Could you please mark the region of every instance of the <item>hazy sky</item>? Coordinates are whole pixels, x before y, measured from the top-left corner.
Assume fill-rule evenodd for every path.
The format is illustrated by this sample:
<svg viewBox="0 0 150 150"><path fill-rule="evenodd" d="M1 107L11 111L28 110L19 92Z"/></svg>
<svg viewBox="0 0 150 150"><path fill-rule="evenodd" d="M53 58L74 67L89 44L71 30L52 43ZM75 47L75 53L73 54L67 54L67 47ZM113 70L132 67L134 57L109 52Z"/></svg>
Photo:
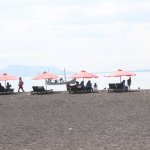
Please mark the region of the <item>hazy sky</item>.
<svg viewBox="0 0 150 150"><path fill-rule="evenodd" d="M90 71L102 71L115 70L120 68L126 70L144 68L142 69L150 68L150 60L149 62L150 54L150 0L0 0L0 68L10 65L44 65L55 66L59 68L65 68L69 70L76 71L84 69Z"/></svg>

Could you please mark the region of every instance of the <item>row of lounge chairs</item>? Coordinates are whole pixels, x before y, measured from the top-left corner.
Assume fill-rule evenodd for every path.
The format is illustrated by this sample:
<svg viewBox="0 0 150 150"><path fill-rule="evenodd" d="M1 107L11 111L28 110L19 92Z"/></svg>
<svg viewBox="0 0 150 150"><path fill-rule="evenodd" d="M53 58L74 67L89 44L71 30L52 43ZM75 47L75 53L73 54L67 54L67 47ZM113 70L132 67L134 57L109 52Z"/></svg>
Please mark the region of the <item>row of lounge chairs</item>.
<svg viewBox="0 0 150 150"><path fill-rule="evenodd" d="M31 94L49 94L53 93L53 89L47 90L43 87L45 86L32 86L33 91L31 91ZM14 94L14 89L10 89L0 88L0 95L3 95L6 94L4 95L9 94Z"/></svg>
<svg viewBox="0 0 150 150"><path fill-rule="evenodd" d="M128 90L128 88L121 83L109 83L108 93L109 92L127 92ZM86 89L81 86L74 86L66 85L67 87L67 91L70 93L86 93L93 92L93 91L92 87L91 89ZM47 90L43 87L45 86L32 86L33 91L31 91L31 94L49 94L53 93L53 89ZM14 89L9 89L9 90L4 88L2 89L0 89L0 93L1 95L4 94L12 94L14 93Z"/></svg>

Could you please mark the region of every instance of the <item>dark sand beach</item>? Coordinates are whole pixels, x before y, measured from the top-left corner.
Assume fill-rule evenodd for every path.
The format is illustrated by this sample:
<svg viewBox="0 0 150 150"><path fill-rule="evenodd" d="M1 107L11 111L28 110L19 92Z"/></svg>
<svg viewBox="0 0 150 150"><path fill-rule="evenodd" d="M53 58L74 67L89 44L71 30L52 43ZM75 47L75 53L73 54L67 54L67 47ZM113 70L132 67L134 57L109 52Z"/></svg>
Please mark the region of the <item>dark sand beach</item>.
<svg viewBox="0 0 150 150"><path fill-rule="evenodd" d="M150 150L150 90L143 90L143 91L120 93L107 93L107 91L97 93L83 94L69 94L65 92L55 94L39 95L31 95L28 93L22 93L11 95L0 95L0 150Z"/></svg>

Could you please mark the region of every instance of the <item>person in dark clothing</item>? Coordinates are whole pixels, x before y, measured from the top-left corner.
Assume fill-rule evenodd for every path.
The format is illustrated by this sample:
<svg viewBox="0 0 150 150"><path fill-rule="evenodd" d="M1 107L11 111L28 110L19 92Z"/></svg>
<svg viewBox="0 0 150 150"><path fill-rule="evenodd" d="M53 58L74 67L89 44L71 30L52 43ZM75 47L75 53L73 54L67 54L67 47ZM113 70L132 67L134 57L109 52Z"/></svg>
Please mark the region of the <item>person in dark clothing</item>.
<svg viewBox="0 0 150 150"><path fill-rule="evenodd" d="M86 91L89 92L93 92L92 84L90 80L89 80L86 85Z"/></svg>
<svg viewBox="0 0 150 150"><path fill-rule="evenodd" d="M5 89L1 84L0 82L0 91L4 92L5 90Z"/></svg>
<svg viewBox="0 0 150 150"><path fill-rule="evenodd" d="M79 82L77 80L75 86L78 87L79 86Z"/></svg>
<svg viewBox="0 0 150 150"><path fill-rule="evenodd" d="M79 88L80 86L84 93L85 88L84 83L84 82L85 81L81 81L79 86Z"/></svg>
<svg viewBox="0 0 150 150"><path fill-rule="evenodd" d="M125 91L125 81L124 79L121 83L122 87L121 85L121 90Z"/></svg>
<svg viewBox="0 0 150 150"><path fill-rule="evenodd" d="M130 91L131 81L131 77L129 77L129 79L127 81L128 88Z"/></svg>
<svg viewBox="0 0 150 150"><path fill-rule="evenodd" d="M8 83L10 82L7 82L6 87L6 88L9 92L11 86L12 85Z"/></svg>

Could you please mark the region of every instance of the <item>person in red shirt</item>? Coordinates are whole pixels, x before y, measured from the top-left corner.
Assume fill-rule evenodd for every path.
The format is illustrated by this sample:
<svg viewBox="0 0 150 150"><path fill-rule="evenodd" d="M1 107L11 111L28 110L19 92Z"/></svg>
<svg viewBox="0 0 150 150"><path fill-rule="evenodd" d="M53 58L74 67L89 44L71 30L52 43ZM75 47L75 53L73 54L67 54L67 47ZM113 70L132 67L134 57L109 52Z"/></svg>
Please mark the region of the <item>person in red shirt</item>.
<svg viewBox="0 0 150 150"><path fill-rule="evenodd" d="M18 87L19 85L18 92L20 92L20 89L24 92L23 86L24 82L23 83L21 76L19 79Z"/></svg>

